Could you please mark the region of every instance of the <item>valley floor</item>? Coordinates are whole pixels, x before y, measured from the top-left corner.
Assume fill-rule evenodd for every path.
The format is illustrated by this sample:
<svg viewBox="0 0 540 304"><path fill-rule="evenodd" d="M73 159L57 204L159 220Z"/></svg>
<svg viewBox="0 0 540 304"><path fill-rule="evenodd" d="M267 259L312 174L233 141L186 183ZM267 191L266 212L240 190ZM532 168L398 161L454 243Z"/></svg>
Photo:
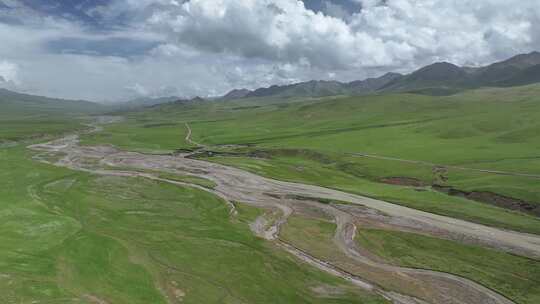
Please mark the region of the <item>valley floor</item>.
<svg viewBox="0 0 540 304"><path fill-rule="evenodd" d="M441 97L408 94L290 99L271 98L173 103L120 113L115 116L92 116L85 110L78 117L62 111L44 112L41 106L0 115L0 181L0 303L82 303L86 304L159 303L388 303L421 304L504 303L535 304L540 302L540 192L539 183L540 85L502 89L482 89Z"/></svg>
<svg viewBox="0 0 540 304"><path fill-rule="evenodd" d="M433 214L386 202L326 188L265 178L242 170L191 158L193 153L166 155L122 151L109 146L81 146L77 136L70 136L44 144L32 145L31 149L39 152L34 158L39 161L100 176L107 179L128 178L142 178L150 181L168 184L193 187L221 198L229 209L228 214L221 221L237 221L239 203L267 210L251 222L251 228L256 234L310 265L328 273L346 280L369 294L377 295L396 303L491 303L533 303L540 291L525 294L519 289L524 287L517 283L509 289L499 281L495 281L465 272L426 270L391 265L377 257L355 242L358 227L367 228L382 228L392 231L406 231L417 234L427 235L477 246L489 247L488 251L505 251L515 255L503 254L502 259L536 268L540 267L536 259L540 258L540 237L481 225ZM336 246L328 249L332 258L325 254L314 254L311 245L300 248L290 235L286 241L280 237L281 226L288 226L287 221L292 214L307 214L314 218L331 219L336 225L334 236L324 242ZM187 177L211 180L210 185L203 186L184 180ZM538 280L539 270L527 275L534 281ZM186 141L190 142L191 130L188 125ZM137 216L144 216L147 212L135 210ZM529 256L530 260L513 255ZM182 177L172 179L174 175ZM517 262L512 259L524 259Z"/></svg>

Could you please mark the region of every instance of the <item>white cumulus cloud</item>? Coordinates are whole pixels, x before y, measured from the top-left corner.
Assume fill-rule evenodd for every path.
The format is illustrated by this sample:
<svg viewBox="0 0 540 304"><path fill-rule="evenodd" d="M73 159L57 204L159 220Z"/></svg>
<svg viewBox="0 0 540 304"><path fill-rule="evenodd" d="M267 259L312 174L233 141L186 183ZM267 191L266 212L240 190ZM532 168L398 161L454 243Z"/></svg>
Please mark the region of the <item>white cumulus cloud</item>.
<svg viewBox="0 0 540 304"><path fill-rule="evenodd" d="M8 83L32 93L69 98L84 98L96 100L116 100L139 95L157 96L161 94L187 96L221 94L232 88L249 88L316 79L354 80L379 75L389 71L406 72L436 61L448 61L463 65L485 64L521 53L540 50L540 2L536 0L509 1L505 0L348 0L356 3L354 11L344 1L322 0L321 12L311 10L307 1L291 0L113 0L106 4L91 9L86 13L111 26L100 30L89 30L80 22L46 15L19 1L12 1L12 10L0 10L0 79L4 87Z"/></svg>
<svg viewBox="0 0 540 304"><path fill-rule="evenodd" d="M5 61L0 61L0 85L5 85L14 86L19 84L19 80L18 75L19 68L16 64L3 60Z"/></svg>

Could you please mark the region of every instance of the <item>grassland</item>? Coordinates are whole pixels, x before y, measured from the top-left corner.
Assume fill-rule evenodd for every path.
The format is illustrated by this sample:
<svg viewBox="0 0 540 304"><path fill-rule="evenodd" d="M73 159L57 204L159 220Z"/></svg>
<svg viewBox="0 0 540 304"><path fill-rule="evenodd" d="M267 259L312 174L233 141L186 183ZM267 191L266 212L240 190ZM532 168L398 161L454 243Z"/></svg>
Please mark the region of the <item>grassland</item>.
<svg viewBox="0 0 540 304"><path fill-rule="evenodd" d="M94 176L29 161L30 153L23 147L0 148L0 175L4 185L0 189L0 262L0 303L29 303L36 300L45 303L150 303L209 303L215 302L298 303L385 303L379 297L363 293L350 285L305 265L253 236L247 225L259 212L255 209L239 206L240 216L235 220L230 220L228 207L218 198L205 192L142 179ZM317 286L340 291L337 295L321 294Z"/></svg>
<svg viewBox="0 0 540 304"><path fill-rule="evenodd" d="M104 132L83 136L83 144L113 144L123 149L155 153L168 153L178 149L194 148L185 140L188 122L193 130L192 139L224 154L215 153L208 160L228 164L274 178L320 185L378 198L419 209L494 226L540 234L540 221L538 217L440 193L431 189L430 184L438 183L464 190L485 190L540 204L539 179L452 169L436 173L433 165L365 157L358 154L370 154L428 162L436 164L540 174L539 150L540 146L540 85L519 88L478 90L447 97L433 97L407 94L348 98L344 97L296 100L245 100L191 104L172 104L121 114L126 118L123 122L107 125ZM0 153L0 232L0 302L25 303L37 300L48 303L166 303L250 302L255 303L385 303L381 298L361 292L346 283L303 264L253 235L247 226L261 211L238 204L238 219L231 219L226 205L218 198L203 191L141 179L95 176L35 163L24 145L1 145ZM367 230L361 243L391 263L453 272L480 282L525 304L538 302L538 262L489 250L420 236ZM25 140L54 135L84 127L79 115L33 110L0 114L0 142ZM293 217L283 232L284 238L320 257L339 261L342 257L331 244L334 225L326 222ZM384 184L381 180L388 177L411 177L423 184L415 187ZM163 173L162 177L213 187L208 181L186 176L173 176ZM443 268L450 262L454 268Z"/></svg>
<svg viewBox="0 0 540 304"><path fill-rule="evenodd" d="M186 129L185 125L180 123L162 122L158 120L153 121L149 120L128 118L127 120L119 124L106 125L103 132L91 134L84 138L83 143L89 145L97 143L113 143L118 147L126 150L135 151L156 153L170 152L178 149L191 148L191 144L185 142L186 133Z"/></svg>
<svg viewBox="0 0 540 304"><path fill-rule="evenodd" d="M81 118L97 113L105 107L89 102L61 100L21 94L15 93L0 89L0 144L3 142L13 142L31 138L45 137L59 134L79 128L85 128L80 124L85 121Z"/></svg>
<svg viewBox="0 0 540 304"><path fill-rule="evenodd" d="M76 129L80 129L85 128L79 122L72 120L68 120L60 118L52 120L42 118L40 119L33 119L28 121L24 119L6 119L0 120L0 144L9 142L15 144L15 142L26 139L52 136ZM39 132L35 133L37 129Z"/></svg>
<svg viewBox="0 0 540 304"><path fill-rule="evenodd" d="M172 104L126 113L127 122L110 126L106 133L87 139L87 143L110 143L133 149L175 149L186 148L184 123L188 122L193 130L192 136L195 141L209 146L208 150L232 152L236 155L214 153L208 160L240 167L270 177L325 186L383 199L418 209L495 226L540 234L540 221L537 217L487 204L444 194L431 189L429 185L438 184L466 191L483 191L525 201L533 208L540 206L540 190L537 186L540 179L522 176L500 175L449 167L441 172L433 169L443 166L461 166L473 169L487 169L540 175L540 122L540 85L505 89L483 89L442 97L407 94L355 97L335 97L303 100L251 99L223 102L211 102ZM409 187L380 183L387 177L405 177L417 179L424 187ZM366 154L425 162L416 163L387 159L365 157ZM157 124L157 127L147 128L147 124ZM131 139L126 143L124 133ZM137 140L138 135L146 139Z"/></svg>
<svg viewBox="0 0 540 304"><path fill-rule="evenodd" d="M234 219L230 218L227 205L219 198L200 190L137 178L102 177L41 164L31 159L33 153L26 149L27 144L83 128L89 112L82 111L75 114L44 106L38 110L33 104L27 107L6 107L0 118L2 141L10 140L13 144L0 146L0 235L0 302L5 303L215 303L249 302L257 303L387 303L378 296L363 292L344 281L318 271L254 236L247 224L260 214L260 210L238 205L239 215ZM121 124L112 126L97 137L96 141L112 138L119 146L153 152L177 149L185 136L184 127L156 122L128 125L132 122L127 120ZM194 177L159 173L160 177L199 185L210 188L215 186L211 181ZM164 140L154 136L163 133ZM145 135L140 130L151 130Z"/></svg>
<svg viewBox="0 0 540 304"><path fill-rule="evenodd" d="M458 165L475 168L511 171L534 174L539 174L540 123L540 104L537 96L540 91L540 85L532 88L514 88L498 96L490 91L471 92L449 97L431 97L415 95L400 95L361 97L291 104L278 110L260 113L249 113L236 119L214 122L193 122L192 127L196 141L208 144L257 144L258 148L277 149L289 148L314 150L323 154L336 153L349 155L353 153L372 154L434 163L444 165ZM500 181L491 178L485 181L477 180L475 188L493 189L496 184L499 193L513 195L536 202L540 202L540 194L528 182L525 186L518 177L514 183L509 177L502 177ZM390 170L399 164L394 161L371 162L377 170L370 170L371 177L378 177L408 175L399 170ZM430 183L434 178L428 167L428 170L414 169L412 176ZM448 184L458 183L464 174L460 172L449 176ZM359 157L351 162L365 166L365 158ZM378 170L384 174L373 175Z"/></svg>
<svg viewBox="0 0 540 304"><path fill-rule="evenodd" d="M480 283L501 293L521 304L530 304L537 303L540 296L540 262L476 246L464 245L450 241L408 233L376 230L367 230L361 229L357 238L359 245L392 264L409 267L436 270L451 273L465 277ZM331 244L335 228L335 224L325 220L296 216L289 219L282 232L282 237L303 249L312 252L319 257L331 260L338 264L347 265L348 258L342 254Z"/></svg>

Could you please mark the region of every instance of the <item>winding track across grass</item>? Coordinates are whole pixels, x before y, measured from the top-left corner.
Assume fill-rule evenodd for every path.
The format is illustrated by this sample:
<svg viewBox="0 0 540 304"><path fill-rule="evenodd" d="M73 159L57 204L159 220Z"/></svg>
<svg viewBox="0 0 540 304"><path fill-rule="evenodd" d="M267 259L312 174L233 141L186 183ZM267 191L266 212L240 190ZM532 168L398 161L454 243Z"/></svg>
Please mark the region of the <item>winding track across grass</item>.
<svg viewBox="0 0 540 304"><path fill-rule="evenodd" d="M191 135L192 137L192 130L188 123L186 121L185 126L187 130L187 133L185 139L185 141L189 143L198 147L204 147L204 145L202 145L192 140Z"/></svg>

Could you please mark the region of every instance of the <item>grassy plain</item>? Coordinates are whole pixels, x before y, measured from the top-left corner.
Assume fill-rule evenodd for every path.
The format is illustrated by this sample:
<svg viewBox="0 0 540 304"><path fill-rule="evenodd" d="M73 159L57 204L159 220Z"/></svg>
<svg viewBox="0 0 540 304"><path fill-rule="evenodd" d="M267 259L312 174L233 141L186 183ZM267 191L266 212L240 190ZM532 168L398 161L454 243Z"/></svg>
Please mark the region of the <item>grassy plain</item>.
<svg viewBox="0 0 540 304"><path fill-rule="evenodd" d="M186 133L186 128L183 123L160 122L158 118L154 121L129 118L121 123L104 126L104 132L94 133L84 137L83 144L108 143L113 143L118 147L127 150L145 152L169 152L179 149L192 147L193 146L185 141Z"/></svg>
<svg viewBox="0 0 540 304"><path fill-rule="evenodd" d="M240 206L238 219L230 220L228 207L217 197L196 189L180 187L143 179L95 176L30 161L31 152L21 146L0 149L0 179L3 183L0 191L0 303L29 303L36 301L43 303L199 303L386 303L380 297L360 292L345 282L320 272L253 236L247 225L258 214L258 210ZM340 290L338 295L320 294L318 287Z"/></svg>
<svg viewBox="0 0 540 304"><path fill-rule="evenodd" d="M0 115L2 141L11 143L0 146L0 241L0 303L24 303L249 303L387 303L381 297L364 292L344 281L316 270L253 235L247 224L261 213L258 209L238 205L239 215L234 219L230 218L227 205L220 198L200 190L137 178L103 177L42 164L30 159L34 153L26 148L27 144L86 127L82 123L90 121L85 111L72 115L48 108L43 111L18 107L8 108L11 112ZM160 125L140 128L155 130L144 137L136 127L125 127L127 120L118 130L112 125L114 137L102 137L126 142L125 148L138 148L155 151L176 148L176 139L185 137L183 126ZM160 177L198 184L211 189L214 183L198 178L161 173ZM170 143L154 140L154 134L169 130ZM120 133L132 131L140 136L128 137ZM332 290L338 293L325 293L324 290Z"/></svg>
<svg viewBox="0 0 540 304"><path fill-rule="evenodd" d="M261 211L239 205L239 219L229 219L227 206L218 198L202 191L142 179L94 176L37 163L30 159L32 153L16 141L49 136L84 127L78 117L90 113L83 111L76 114L9 108L11 112L0 113L0 142L15 143L0 146L0 264L0 303L28 303L37 300L47 303L164 303L168 300L173 303L385 303L381 298L361 292L342 281L313 269L252 235L247 226ZM448 169L442 181L431 165L362 157L358 154L372 154L449 165L540 174L540 85L520 88L478 90L447 97L433 97L407 94L359 97L339 97L297 100L245 100L191 104L172 104L122 114L127 120L106 126L103 132L82 137L85 144L113 144L127 150L162 153L194 147L185 140L188 122L193 130L193 139L213 150L234 154L216 154L206 159L239 167L274 178L316 184L379 198L419 209L500 227L540 234L540 220L536 217L433 191L428 186L436 181L464 190L485 190L540 203L539 179ZM375 253L393 263L453 272L481 282L523 303L537 303L538 264L526 259L485 249L413 235L367 230L360 241ZM331 243L333 224L293 217L283 232L285 238L319 256L338 257ZM407 187L382 183L380 179L395 176L416 178L427 186ZM452 263L453 269L443 268L446 262ZM207 187L214 185L188 179ZM320 290L338 290L327 295ZM181 182L190 177L176 176Z"/></svg>
<svg viewBox="0 0 540 304"><path fill-rule="evenodd" d="M59 100L13 93L0 89L0 143L19 141L25 139L55 135L78 128L85 128L81 124L82 118L98 112L105 108L99 105L86 102Z"/></svg>
<svg viewBox="0 0 540 304"><path fill-rule="evenodd" d="M532 206L540 205L539 178L496 174L449 168L441 172L433 169L442 166L461 166L474 169L486 169L540 175L540 85L503 89L482 89L441 97L407 94L354 97L334 97L296 100L274 99L249 99L225 102L209 101L198 103L170 104L123 114L129 118L125 123L109 126L110 135L96 135L87 141L109 143L128 148L156 148L173 150L190 146L184 141L186 121L193 130L192 136L195 141L209 146L210 150L232 152L236 154L216 155L206 159L240 167L271 177L326 186L383 199L422 210L469 220L489 225L540 234L540 220L536 217L490 205L440 193L426 187L432 184L440 184L466 191L485 191L526 201ZM413 177L427 186L421 189L381 183L387 177ZM141 136L150 140L132 140L125 144L123 137L123 127L131 131L129 137ZM414 163L396 160L364 157L366 154L425 162L429 163ZM161 127L145 128L148 123L161 125Z"/></svg>

